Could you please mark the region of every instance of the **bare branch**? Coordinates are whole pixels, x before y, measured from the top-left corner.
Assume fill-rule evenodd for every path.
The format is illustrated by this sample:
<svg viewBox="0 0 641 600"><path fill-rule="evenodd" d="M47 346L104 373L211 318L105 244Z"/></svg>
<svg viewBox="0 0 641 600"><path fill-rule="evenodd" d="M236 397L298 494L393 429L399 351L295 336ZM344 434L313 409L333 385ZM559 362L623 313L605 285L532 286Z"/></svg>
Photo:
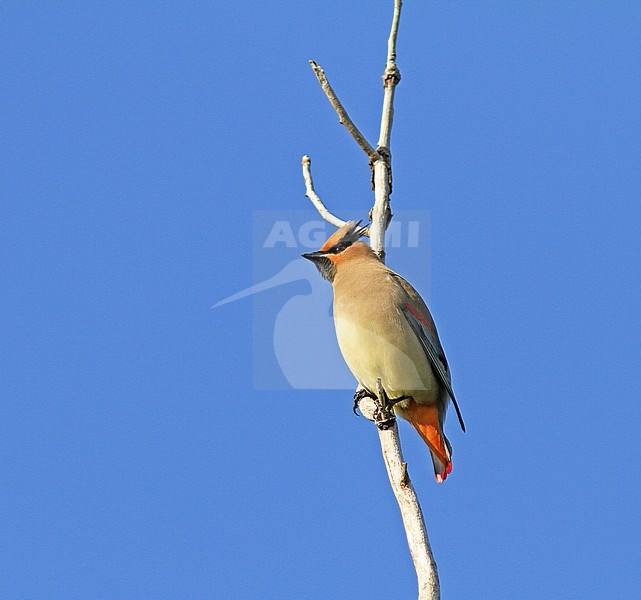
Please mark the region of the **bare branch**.
<svg viewBox="0 0 641 600"><path fill-rule="evenodd" d="M337 227L343 226L346 222L341 219L330 212L315 191L311 174L311 158L307 155L303 155L302 162L303 175L306 187L306 195L312 202L323 219ZM369 237L369 229L364 229L363 234L364 236Z"/></svg>
<svg viewBox="0 0 641 600"><path fill-rule="evenodd" d="M376 423L383 456L389 480L400 510L412 559L416 570L418 582L418 600L440 600L440 586L436 563L432 553L421 508L403 457L397 425L394 418L381 421L381 407L385 393L379 377L377 381L377 400L367 396L360 400L358 406L361 413L364 417Z"/></svg>
<svg viewBox="0 0 641 600"><path fill-rule="evenodd" d="M391 30L388 42L388 48L386 66L383 76L384 86L384 97L380 133L378 144L379 149L384 148L389 149L390 145L391 131L393 119L393 105L395 89L401 78L400 72L396 64L396 43L402 3L402 0L394 0L394 12Z"/></svg>
<svg viewBox="0 0 641 600"><path fill-rule="evenodd" d="M396 44L402 4L402 0L394 0L394 11L391 30L388 42L386 66L383 76L384 84L384 97L378 146L377 150L380 156L378 160L373 161L373 180L375 195L375 202L371 212L372 227L370 227L372 244L374 250L383 262L385 258L384 241L384 233L392 217L390 206L389 197L392 191L392 178L390 145L394 111L393 107L394 95L396 86L400 80L400 72L396 64Z"/></svg>
<svg viewBox="0 0 641 600"><path fill-rule="evenodd" d="M440 600L440 587L436 565L427 535L423 514L407 470L407 465L404 461L401 448L397 423L390 428L385 430L378 429L379 438L386 468L390 482L399 506L412 559L416 570L418 582L418 600Z"/></svg>
<svg viewBox="0 0 641 600"><path fill-rule="evenodd" d="M342 123L369 157L373 173L373 183L375 199L370 215L371 224L369 230L371 247L381 260L385 263L385 232L392 217L390 206L390 195L392 191L392 178L390 146L395 88L401 77L396 62L396 44L402 4L402 0L394 0L394 10L390 35L388 41L386 67L383 75L384 85L384 95L378 148L374 150L350 119L326 78L323 69L312 60L310 63L323 90L338 114ZM418 581L418 600L440 600L440 587L437 568L427 534L422 511L403 458L396 421L392 417L384 428L377 427L383 456L390 483L398 503ZM307 190L307 195L325 219L339 227L344 222L329 212L314 191L310 170L310 159L306 155L303 159L303 169ZM360 411L369 419L377 422L377 407L373 400L365 398L359 403ZM384 394L379 379L379 398Z"/></svg>
<svg viewBox="0 0 641 600"><path fill-rule="evenodd" d="M402 4L402 0L395 0L395 5L393 18L390 36L388 40L387 68L390 69L390 65L395 65L396 57L396 41L400 19L400 15Z"/></svg>
<svg viewBox="0 0 641 600"><path fill-rule="evenodd" d="M306 189L306 196L309 198L323 218L330 223L338 227L342 226L347 222L334 215L328 210L315 191L311 174L311 160L308 155L304 155L302 159L302 165L303 173Z"/></svg>
<svg viewBox="0 0 641 600"><path fill-rule="evenodd" d="M437 567L428 538L422 511L412 484L403 458L397 426L395 422L392 427L387 429L378 429L379 439L389 480L399 506L410 551L417 575L419 600L440 600L440 586ZM385 233L392 216L389 197L392 191L392 178L390 144L393 115L393 105L395 88L400 80L400 72L396 65L396 44L402 0L395 0L393 20L388 45L386 68L383 76L384 84L384 95L378 151L380 157L372 162L375 200L371 213L370 238L372 247L383 263L385 260Z"/></svg>
<svg viewBox="0 0 641 600"><path fill-rule="evenodd" d="M339 116L339 121L349 132L358 144L372 161L378 158L378 153L369 143L351 119L328 81L323 68L314 61L310 59L309 63L315 74L320 84L322 89Z"/></svg>

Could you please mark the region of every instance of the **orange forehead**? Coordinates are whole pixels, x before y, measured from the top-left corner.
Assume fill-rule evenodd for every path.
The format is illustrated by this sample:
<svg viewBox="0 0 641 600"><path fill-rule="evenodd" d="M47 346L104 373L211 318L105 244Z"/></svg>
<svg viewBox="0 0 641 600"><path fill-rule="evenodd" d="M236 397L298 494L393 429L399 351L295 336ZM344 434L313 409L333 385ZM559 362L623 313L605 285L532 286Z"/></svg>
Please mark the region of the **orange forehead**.
<svg viewBox="0 0 641 600"><path fill-rule="evenodd" d="M337 244L345 237L354 230L355 223L352 220L344 225L332 234L323 245L320 249L320 251L325 251L331 248Z"/></svg>
<svg viewBox="0 0 641 600"><path fill-rule="evenodd" d="M336 245L342 237L342 233L340 229L330 236L320 249L321 251L325 251Z"/></svg>

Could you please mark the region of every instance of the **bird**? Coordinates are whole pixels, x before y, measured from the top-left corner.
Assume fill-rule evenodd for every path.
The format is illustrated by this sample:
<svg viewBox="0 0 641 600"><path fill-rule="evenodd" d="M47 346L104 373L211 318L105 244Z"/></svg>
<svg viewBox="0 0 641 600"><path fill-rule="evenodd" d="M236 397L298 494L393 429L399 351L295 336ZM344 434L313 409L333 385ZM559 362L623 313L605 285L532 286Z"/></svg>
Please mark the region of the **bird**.
<svg viewBox="0 0 641 600"><path fill-rule="evenodd" d="M429 448L437 483L443 483L452 470L452 447L443 430L446 413L450 400L454 405L461 428L465 432L465 425L452 388L450 369L431 314L425 302L411 284L383 263L367 243L360 240L367 228L352 220L346 223L331 235L318 251L301 255L314 263L322 276L332 284L334 304L333 308L334 324L339 348L348 367L358 382L359 390L355 395L356 402L364 396L377 397L378 385L382 387L395 413L409 422Z"/></svg>

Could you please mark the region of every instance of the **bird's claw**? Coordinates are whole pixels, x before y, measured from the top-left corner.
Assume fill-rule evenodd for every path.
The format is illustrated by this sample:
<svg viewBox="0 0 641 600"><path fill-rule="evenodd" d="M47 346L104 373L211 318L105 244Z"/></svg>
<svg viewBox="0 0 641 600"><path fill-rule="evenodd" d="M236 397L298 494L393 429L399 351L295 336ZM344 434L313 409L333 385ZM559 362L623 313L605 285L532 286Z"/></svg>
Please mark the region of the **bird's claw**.
<svg viewBox="0 0 641 600"><path fill-rule="evenodd" d="M354 395L353 411L356 416L360 416L358 414L359 404L362 399L367 397L372 399L376 402L376 398L375 394L364 388L359 388Z"/></svg>
<svg viewBox="0 0 641 600"><path fill-rule="evenodd" d="M360 401L365 398L369 398L373 400L375 407L372 417L378 428L384 430L391 428L395 422L395 416L392 408L398 403L404 400L412 399L412 397L407 395L403 395L397 398L390 399L381 384L379 379L378 384L379 395L377 395L364 388L360 388L354 395L353 413L358 416L358 412Z"/></svg>
<svg viewBox="0 0 641 600"><path fill-rule="evenodd" d="M392 407L389 402L389 399L380 379L377 379L377 388L378 394L374 401L376 406L373 417L375 423L380 430L386 430L391 428L395 422L395 416L392 411Z"/></svg>
<svg viewBox="0 0 641 600"><path fill-rule="evenodd" d="M376 405L376 409L374 415L374 421L379 429L384 430L391 428L394 424L396 419L393 409L395 405L404 400L413 399L411 396L405 395L392 399L391 400L383 387L380 379L377 380L378 396L375 401Z"/></svg>
<svg viewBox="0 0 641 600"><path fill-rule="evenodd" d="M394 407L397 404L402 401L407 400L413 400L413 397L405 394L401 396L393 399L387 398L387 407L390 408Z"/></svg>

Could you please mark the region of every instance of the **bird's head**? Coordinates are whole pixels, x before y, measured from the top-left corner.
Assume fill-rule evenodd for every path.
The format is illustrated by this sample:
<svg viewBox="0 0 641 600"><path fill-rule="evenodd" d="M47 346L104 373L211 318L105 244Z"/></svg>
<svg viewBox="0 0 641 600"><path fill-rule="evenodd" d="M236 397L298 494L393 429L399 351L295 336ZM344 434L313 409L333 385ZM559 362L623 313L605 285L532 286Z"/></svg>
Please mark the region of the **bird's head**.
<svg viewBox="0 0 641 600"><path fill-rule="evenodd" d="M366 226L360 227L361 221L349 221L330 236L318 251L301 255L314 263L324 278L332 282L335 276L337 267L341 264L365 253L372 254L368 244L357 241L367 230Z"/></svg>

